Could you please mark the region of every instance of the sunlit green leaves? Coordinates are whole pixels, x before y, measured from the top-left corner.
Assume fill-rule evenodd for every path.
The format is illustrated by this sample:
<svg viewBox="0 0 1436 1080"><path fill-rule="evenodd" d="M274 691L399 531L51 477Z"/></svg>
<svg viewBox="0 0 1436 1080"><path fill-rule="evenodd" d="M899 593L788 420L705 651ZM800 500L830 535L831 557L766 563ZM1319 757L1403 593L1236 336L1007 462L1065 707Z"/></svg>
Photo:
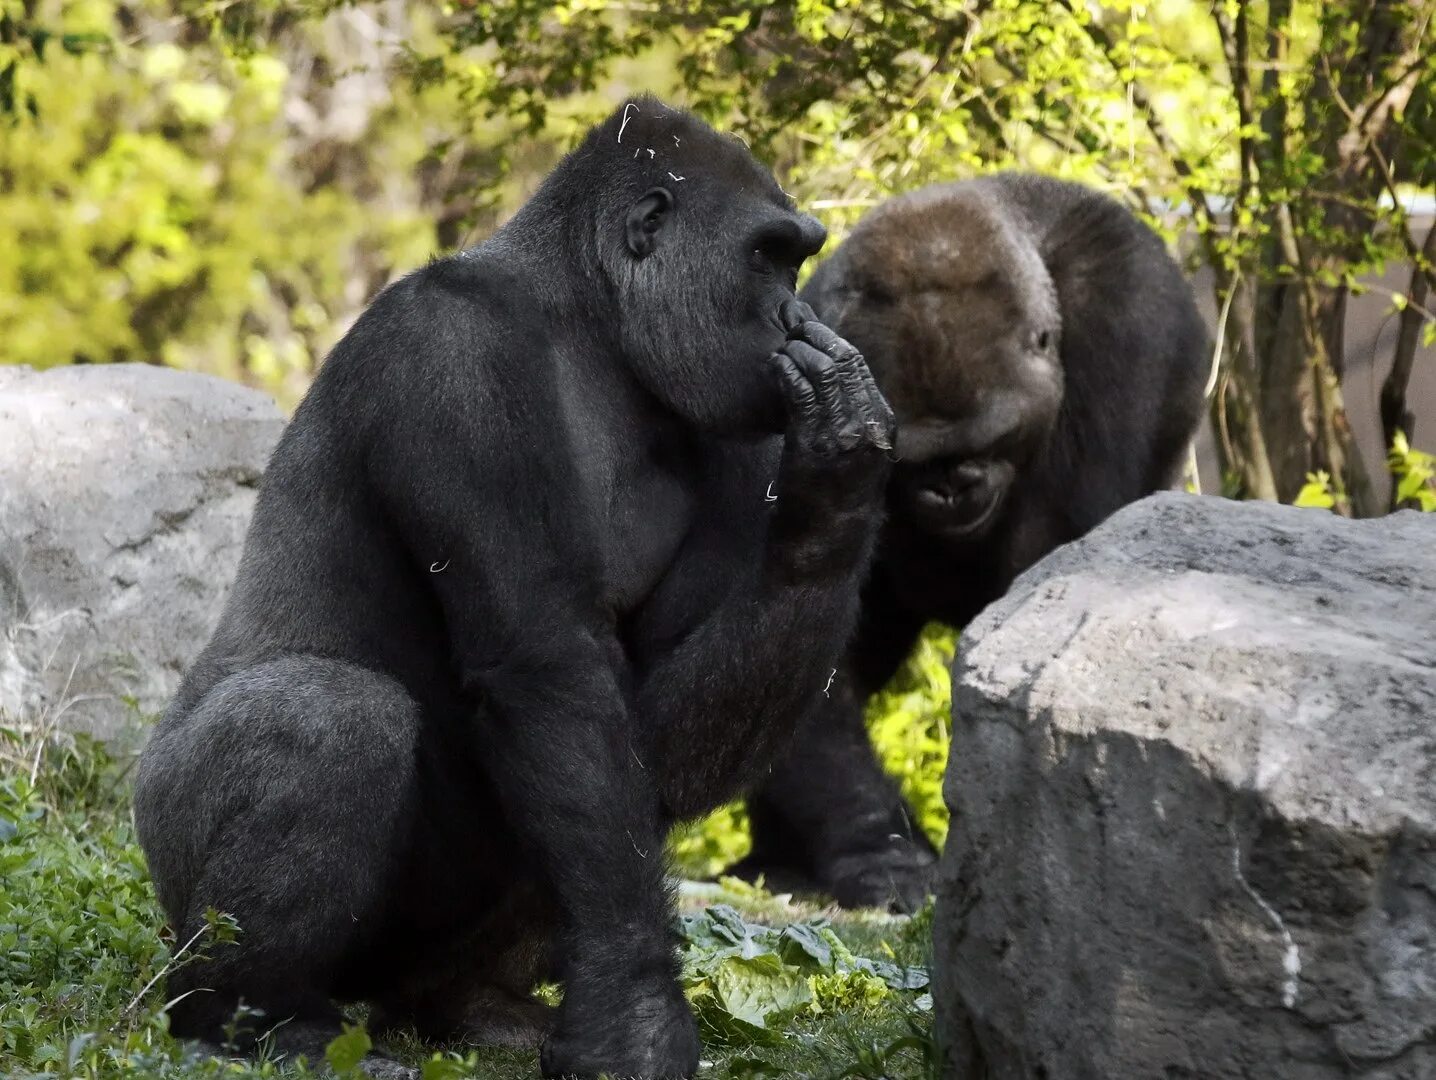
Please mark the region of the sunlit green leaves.
<svg viewBox="0 0 1436 1080"><path fill-rule="evenodd" d="M306 385L317 359L373 286L357 275L378 262L382 281L392 267L421 263L436 247L432 222L411 204L386 206L334 183L317 183L291 159L282 101L290 78L282 43L232 56L201 38L176 44L173 6L156 0L124 9L124 33L114 0L52 7L61 27L101 31L112 39L104 54L51 52L24 77L42 104L36 115L5 118L0 154L0 336L5 343L3 360L43 367L82 360L162 362L260 381L291 403ZM413 182L405 173L431 148L427 133L409 119L393 128L371 163L385 187ZM270 355L245 346L254 335L267 341ZM300 322L289 315L298 308L323 315ZM398 79L397 100L411 102L413 93ZM380 109L369 123L376 136L386 122Z"/></svg>
<svg viewBox="0 0 1436 1080"><path fill-rule="evenodd" d="M372 1047L372 1042L363 1026L349 1025L345 1024L343 1033L331 1041L325 1049L325 1058L330 1068L337 1074L344 1076L358 1073L359 1064Z"/></svg>
<svg viewBox="0 0 1436 1080"><path fill-rule="evenodd" d="M683 982L709 1038L746 1043L774 1041L783 1021L803 1012L815 1015L829 1009L865 1008L896 1000L893 995L914 995L929 985L926 969L855 955L826 923L799 923L780 928L748 922L730 905L717 904L698 913L681 916L680 929L685 942Z"/></svg>
<svg viewBox="0 0 1436 1080"><path fill-rule="evenodd" d="M1396 483L1395 501L1399 505L1409 505L1427 512L1436 512L1436 456L1412 448L1404 432L1397 430L1388 457L1388 466Z"/></svg>
<svg viewBox="0 0 1436 1080"><path fill-rule="evenodd" d="M932 841L940 847L947 833L948 813L941 791L951 736L951 688L950 669L957 637L952 631L935 624L925 631L912 657L888 688L868 702L867 723L884 768L899 781L903 795L917 813L918 823Z"/></svg>
<svg viewBox="0 0 1436 1080"><path fill-rule="evenodd" d="M1307 474L1307 480L1293 501L1293 505L1306 508L1331 509L1335 506L1337 501L1330 474L1323 470Z"/></svg>

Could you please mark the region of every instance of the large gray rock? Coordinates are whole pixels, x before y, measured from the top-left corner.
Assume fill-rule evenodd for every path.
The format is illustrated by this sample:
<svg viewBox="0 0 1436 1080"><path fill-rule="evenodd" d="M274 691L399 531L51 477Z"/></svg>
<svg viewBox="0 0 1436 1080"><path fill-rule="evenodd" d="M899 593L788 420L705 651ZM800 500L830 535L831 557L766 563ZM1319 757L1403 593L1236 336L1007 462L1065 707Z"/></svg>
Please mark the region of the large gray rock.
<svg viewBox="0 0 1436 1080"><path fill-rule="evenodd" d="M0 368L0 723L51 724L113 738L128 730L135 712L158 712L216 621L236 565L260 477L285 421L267 395L219 379L146 365L105 365L50 369Z"/></svg>
<svg viewBox="0 0 1436 1080"><path fill-rule="evenodd" d="M938 1023L950 1076L1059 1080L1235 1077L1270 1080L1352 1077L1427 1080L1436 1076L1436 515L1409 513L1357 523L1309 510L1163 493L1138 503L1028 572L965 632L954 670L954 731L946 791L954 822L943 860L935 932Z"/></svg>

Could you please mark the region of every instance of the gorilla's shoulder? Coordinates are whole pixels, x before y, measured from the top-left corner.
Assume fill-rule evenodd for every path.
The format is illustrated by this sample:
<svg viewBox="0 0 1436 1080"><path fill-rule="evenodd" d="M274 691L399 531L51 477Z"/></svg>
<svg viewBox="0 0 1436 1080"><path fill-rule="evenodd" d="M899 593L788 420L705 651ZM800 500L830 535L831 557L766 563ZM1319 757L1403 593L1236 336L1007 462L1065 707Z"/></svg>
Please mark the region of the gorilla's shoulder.
<svg viewBox="0 0 1436 1080"><path fill-rule="evenodd" d="M435 259L385 287L327 357L297 415L314 427L331 427L348 440L388 437L396 415L434 423L456 423L455 414L479 403L534 399L547 403L553 395L551 335L545 325L533 285L506 268L501 260L466 253Z"/></svg>
<svg viewBox="0 0 1436 1080"><path fill-rule="evenodd" d="M1030 234L1050 253L1064 246L1105 247L1110 252L1113 246L1132 245L1144 246L1157 239L1154 233L1117 199L1102 191L1084 184L1034 173L1012 171L994 174L970 182L1020 218Z"/></svg>
<svg viewBox="0 0 1436 1080"><path fill-rule="evenodd" d="M337 346L324 368L362 372L370 379L398 367L409 380L427 371L437 374L461 364L473 376L517 356L532 356L543 348L547 333L533 285L493 256L477 249L435 259L390 284L379 294Z"/></svg>
<svg viewBox="0 0 1436 1080"><path fill-rule="evenodd" d="M495 335L517 334L529 340L542 331L543 323L533 284L498 257L481 247L434 259L396 281L383 292L371 308L376 315L425 338L448 332L468 333L481 328L483 340Z"/></svg>

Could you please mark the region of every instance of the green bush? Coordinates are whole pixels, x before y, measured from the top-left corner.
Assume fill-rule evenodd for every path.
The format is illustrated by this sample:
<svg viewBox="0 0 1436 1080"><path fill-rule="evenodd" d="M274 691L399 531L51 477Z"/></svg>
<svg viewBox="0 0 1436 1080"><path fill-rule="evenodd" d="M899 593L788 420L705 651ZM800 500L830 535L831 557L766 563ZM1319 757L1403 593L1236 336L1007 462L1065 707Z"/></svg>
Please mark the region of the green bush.
<svg viewBox="0 0 1436 1080"><path fill-rule="evenodd" d="M371 115L365 134L373 155L356 168L334 165L344 146L307 147L294 139L282 112L292 77L280 44L237 57L206 41L168 3L83 0L52 7L55 27L108 42L108 48L72 52L50 49L24 72L36 111L7 117L0 145L0 330L4 361L44 367L75 362L139 361L161 363L257 382L292 404L347 318L394 269L418 265L436 250L435 226L413 198L384 197L395 184L416 186L415 171L438 137L424 119L443 111L444 91L417 96L399 84L394 100Z"/></svg>

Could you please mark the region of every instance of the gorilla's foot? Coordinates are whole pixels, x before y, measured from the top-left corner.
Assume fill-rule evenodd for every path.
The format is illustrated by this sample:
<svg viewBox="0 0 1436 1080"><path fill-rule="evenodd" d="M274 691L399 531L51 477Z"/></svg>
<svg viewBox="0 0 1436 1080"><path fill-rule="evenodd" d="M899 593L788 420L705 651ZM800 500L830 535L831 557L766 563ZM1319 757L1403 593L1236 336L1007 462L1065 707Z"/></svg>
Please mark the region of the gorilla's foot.
<svg viewBox="0 0 1436 1080"><path fill-rule="evenodd" d="M557 1010L531 997L497 985L483 985L463 988L462 1012L442 1011L416 1004L412 999L376 1005L370 1015L369 1028L379 1036L409 1028L427 1042L454 1043L522 1050L538 1049L555 1028ZM436 1002L436 995L428 994L422 999L429 1004ZM455 998L461 992L453 990Z"/></svg>
<svg viewBox="0 0 1436 1080"><path fill-rule="evenodd" d="M823 891L828 892L842 908L877 907L900 913L914 913L923 906L932 890L937 860L927 847L904 838L890 841L890 845L878 851L863 851L838 855L819 868L819 879Z"/></svg>
<svg viewBox="0 0 1436 1080"><path fill-rule="evenodd" d="M594 1007L565 1012L558 1030L544 1043L540 1057L541 1074L549 1080L595 1080L603 1074L637 1080L686 1080L697 1072L701 1045L692 1012L677 985L672 983Z"/></svg>
<svg viewBox="0 0 1436 1080"><path fill-rule="evenodd" d="M529 997L520 997L498 987L485 991L474 1001L459 1028L457 1039L468 1044L526 1050L538 1049L553 1032L556 1025L557 1009Z"/></svg>
<svg viewBox="0 0 1436 1080"><path fill-rule="evenodd" d="M922 907L932 889L937 859L927 845L904 837L894 837L883 848L834 853L810 869L794 865L772 856L760 857L751 855L722 872L755 883L761 878L767 891L807 897L830 897L844 908L876 907L899 913L913 913Z"/></svg>

